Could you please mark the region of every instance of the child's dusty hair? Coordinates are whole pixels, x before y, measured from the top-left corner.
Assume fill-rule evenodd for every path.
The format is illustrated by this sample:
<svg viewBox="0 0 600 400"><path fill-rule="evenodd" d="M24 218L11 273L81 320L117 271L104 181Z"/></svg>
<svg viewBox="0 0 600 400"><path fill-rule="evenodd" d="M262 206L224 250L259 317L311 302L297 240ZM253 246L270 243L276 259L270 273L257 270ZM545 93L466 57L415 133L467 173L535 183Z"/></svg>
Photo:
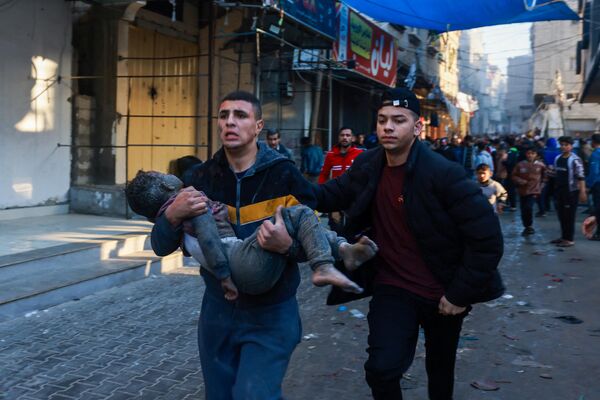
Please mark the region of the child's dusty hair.
<svg viewBox="0 0 600 400"><path fill-rule="evenodd" d="M484 164L486 163L482 163L478 165L477 164L476 170L477 172L482 171L489 171L491 170L489 166L490 165Z"/></svg>
<svg viewBox="0 0 600 400"><path fill-rule="evenodd" d="M128 204L134 212L147 218L151 221L154 221L161 207L170 197L178 192L182 188L182 183L175 175L169 175L153 171L145 171L139 170L134 179L128 183L125 192Z"/></svg>

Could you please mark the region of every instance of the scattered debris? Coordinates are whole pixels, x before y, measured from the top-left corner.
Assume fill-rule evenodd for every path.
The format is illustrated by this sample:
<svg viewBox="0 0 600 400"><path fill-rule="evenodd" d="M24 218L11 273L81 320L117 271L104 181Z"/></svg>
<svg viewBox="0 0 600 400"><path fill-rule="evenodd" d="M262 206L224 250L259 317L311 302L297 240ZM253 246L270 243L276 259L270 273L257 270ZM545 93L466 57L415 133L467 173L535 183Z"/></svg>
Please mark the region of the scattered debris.
<svg viewBox="0 0 600 400"><path fill-rule="evenodd" d="M506 334L503 334L502 336L510 340L516 341L514 340L520 340L515 336L510 335Z"/></svg>
<svg viewBox="0 0 600 400"><path fill-rule="evenodd" d="M510 294L504 294L502 297L502 298L507 299L512 299L514 296Z"/></svg>
<svg viewBox="0 0 600 400"><path fill-rule="evenodd" d="M519 357L512 361L512 365L520 366L525 367L538 368L549 369L554 368L550 365L548 365L537 362L533 360L533 357Z"/></svg>
<svg viewBox="0 0 600 400"><path fill-rule="evenodd" d="M543 373L539 375L541 378L546 379L553 379L551 375L549 374L548 374Z"/></svg>
<svg viewBox="0 0 600 400"><path fill-rule="evenodd" d="M553 289L557 287L558 286L553 285L549 285L545 288L549 289Z"/></svg>
<svg viewBox="0 0 600 400"><path fill-rule="evenodd" d="M554 282L563 282L563 279L561 278L552 278L551 280Z"/></svg>
<svg viewBox="0 0 600 400"><path fill-rule="evenodd" d="M340 305L337 310L340 311L346 311L347 309L347 307L343 305Z"/></svg>
<svg viewBox="0 0 600 400"><path fill-rule="evenodd" d="M304 336L303 335L303 339L308 341L309 340L318 338L318 335L313 333L309 333L311 334L308 334Z"/></svg>
<svg viewBox="0 0 600 400"><path fill-rule="evenodd" d="M24 315L26 319L27 318L28 318L37 314L39 312L36 310L29 312Z"/></svg>
<svg viewBox="0 0 600 400"><path fill-rule="evenodd" d="M569 260L569 262L579 262L583 261L583 258L579 257L571 257Z"/></svg>
<svg viewBox="0 0 600 400"><path fill-rule="evenodd" d="M478 380L480 381L475 381L471 382L471 386L477 389L485 391L495 391L500 389L500 388L496 383L495 381L491 380Z"/></svg>
<svg viewBox="0 0 600 400"><path fill-rule="evenodd" d="M521 306L528 306L529 304L528 302L524 301L518 301L517 300L516 305Z"/></svg>
<svg viewBox="0 0 600 400"><path fill-rule="evenodd" d="M363 313L356 309L352 309L351 308L350 313L353 317L361 319L365 318L365 315Z"/></svg>
<svg viewBox="0 0 600 400"><path fill-rule="evenodd" d="M571 315L561 315L563 316L558 316L553 318L558 319L562 321L563 322L571 324L579 324L583 323L583 320Z"/></svg>
<svg viewBox="0 0 600 400"><path fill-rule="evenodd" d="M592 333L592 336L600 336L600 329L596 329L592 328L593 329L588 329L588 332Z"/></svg>
<svg viewBox="0 0 600 400"><path fill-rule="evenodd" d="M533 309L535 310L531 310L527 311L531 314L538 315L558 314L558 311L547 309Z"/></svg>
<svg viewBox="0 0 600 400"><path fill-rule="evenodd" d="M531 254L539 256L545 255L546 254L542 251L535 251Z"/></svg>
<svg viewBox="0 0 600 400"><path fill-rule="evenodd" d="M308 349L311 350L317 347L313 345L312 346L308 346Z"/></svg>
<svg viewBox="0 0 600 400"><path fill-rule="evenodd" d="M527 359L532 359L532 353L529 349L515 346L511 344L507 344L507 348L508 347L516 354L526 356L529 358Z"/></svg>
<svg viewBox="0 0 600 400"><path fill-rule="evenodd" d="M475 341L479 340L479 338L475 336L467 335L463 336L460 338L467 341Z"/></svg>

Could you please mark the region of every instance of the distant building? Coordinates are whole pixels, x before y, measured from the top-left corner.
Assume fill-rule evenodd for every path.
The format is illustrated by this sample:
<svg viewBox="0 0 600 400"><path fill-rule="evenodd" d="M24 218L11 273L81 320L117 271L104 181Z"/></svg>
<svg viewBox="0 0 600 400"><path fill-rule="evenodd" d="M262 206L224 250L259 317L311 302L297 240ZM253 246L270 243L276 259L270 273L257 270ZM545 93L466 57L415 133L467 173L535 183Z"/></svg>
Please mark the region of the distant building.
<svg viewBox="0 0 600 400"><path fill-rule="evenodd" d="M582 37L577 46L577 52L576 56L580 60L578 72L583 79L580 95L580 101L584 103L600 103L600 30L596 28L600 27L600 0L589 0L580 2L581 7L579 11L583 19ZM600 125L598 122L596 126L596 131L600 131Z"/></svg>
<svg viewBox="0 0 600 400"><path fill-rule="evenodd" d="M526 132L529 128L528 121L534 110L533 101L533 57L530 55L521 55L523 56L512 57L508 59L507 74L507 87L505 101L505 105L508 127L509 132L521 133Z"/></svg>
<svg viewBox="0 0 600 400"><path fill-rule="evenodd" d="M504 98L506 90L505 77L498 67L489 63L488 56L484 53L482 32L476 30L464 32L461 38L461 60L460 91L472 96L477 100L479 109L473 113L470 123L470 133L476 135L506 133L507 129L506 118L504 108Z"/></svg>
<svg viewBox="0 0 600 400"><path fill-rule="evenodd" d="M534 127L539 129L544 136L555 137L564 134L586 136L594 132L599 121L600 115L600 104L582 104L578 102L579 96L582 91L584 80L582 75L577 73L576 50L583 26L582 21L552 21L534 23L532 30L532 37L534 64L534 77L533 98L536 112L533 119ZM572 0L566 2L573 8L577 8L577 1Z"/></svg>

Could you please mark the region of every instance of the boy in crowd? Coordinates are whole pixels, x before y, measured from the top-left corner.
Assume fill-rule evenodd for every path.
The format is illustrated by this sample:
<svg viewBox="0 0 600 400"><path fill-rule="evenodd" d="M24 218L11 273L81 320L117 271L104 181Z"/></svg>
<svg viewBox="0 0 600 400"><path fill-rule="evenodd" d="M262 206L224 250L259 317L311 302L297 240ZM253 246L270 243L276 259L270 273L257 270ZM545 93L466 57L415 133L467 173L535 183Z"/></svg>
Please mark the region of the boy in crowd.
<svg viewBox="0 0 600 400"><path fill-rule="evenodd" d="M505 188L498 182L491 178L492 174L491 168L487 164L481 163L476 168L476 176L484 195L488 200L497 214L501 214L508 197L508 194Z"/></svg>
<svg viewBox="0 0 600 400"><path fill-rule="evenodd" d="M238 289L244 293L256 295L269 291L280 277L286 264L286 256L266 251L257 245L256 233L243 240L237 239L228 217L228 209L224 204L206 199L210 212L200 215L185 223L184 248L220 281L226 299L232 301L238 297ZM278 209L274 223L283 223L291 237L298 241L313 272L312 281L316 286L334 285L352 293L361 293L362 289L333 266L334 258L342 260L347 270L353 270L374 256L377 250L376 244L364 235L356 244L349 244L345 239L322 227L313 211L306 206L298 205ZM126 191L127 200L133 211L146 217L151 221L160 216L182 189L183 183L175 176L152 171L147 172L139 171L135 178L128 185Z"/></svg>
<svg viewBox="0 0 600 400"><path fill-rule="evenodd" d="M538 160L536 149L532 147L525 148L525 155L526 159L519 162L515 167L512 173L512 180L516 186L520 197L521 218L524 228L522 235L525 236L535 233L533 226L533 208L537 198L541 195L545 180L546 170L544 163Z"/></svg>
<svg viewBox="0 0 600 400"><path fill-rule="evenodd" d="M573 153L573 138L569 136L563 136L558 139L560 146L561 154L555 158L554 163L556 208L561 228L561 237L550 242L560 247L570 247L574 245L574 229L577 207L579 202L586 203L587 199L585 188L585 179L583 163L580 157Z"/></svg>

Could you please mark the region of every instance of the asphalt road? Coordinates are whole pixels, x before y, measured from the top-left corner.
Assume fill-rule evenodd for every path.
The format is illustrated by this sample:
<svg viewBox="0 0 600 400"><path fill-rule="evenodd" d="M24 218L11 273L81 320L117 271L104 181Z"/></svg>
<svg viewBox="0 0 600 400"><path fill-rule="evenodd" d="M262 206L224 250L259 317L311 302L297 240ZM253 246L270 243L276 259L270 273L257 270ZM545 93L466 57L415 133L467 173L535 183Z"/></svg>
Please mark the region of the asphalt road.
<svg viewBox="0 0 600 400"><path fill-rule="evenodd" d="M196 348L196 325L203 286L194 269L186 268L172 275L154 277L103 292L0 324L0 399L203 399L203 385ZM547 242L557 236L558 223L553 214L536 221L537 234L523 239L517 213L507 213L502 218L506 242L505 255L501 267L507 288L506 297L474 308L464 325L457 362L455 399L515 400L519 399L600 400L600 314L600 243L584 241L579 234L575 247L560 251ZM304 338L294 353L284 385L284 395L290 399L317 399L330 400L371 398L363 376L367 330L366 319L368 300L351 303L343 309L323 305L327 289L311 287L305 267L304 278L299 292ZM427 399L423 343L420 339L416 358L403 383L406 399ZM483 391L470 386L475 380L499 389L493 391Z"/></svg>

